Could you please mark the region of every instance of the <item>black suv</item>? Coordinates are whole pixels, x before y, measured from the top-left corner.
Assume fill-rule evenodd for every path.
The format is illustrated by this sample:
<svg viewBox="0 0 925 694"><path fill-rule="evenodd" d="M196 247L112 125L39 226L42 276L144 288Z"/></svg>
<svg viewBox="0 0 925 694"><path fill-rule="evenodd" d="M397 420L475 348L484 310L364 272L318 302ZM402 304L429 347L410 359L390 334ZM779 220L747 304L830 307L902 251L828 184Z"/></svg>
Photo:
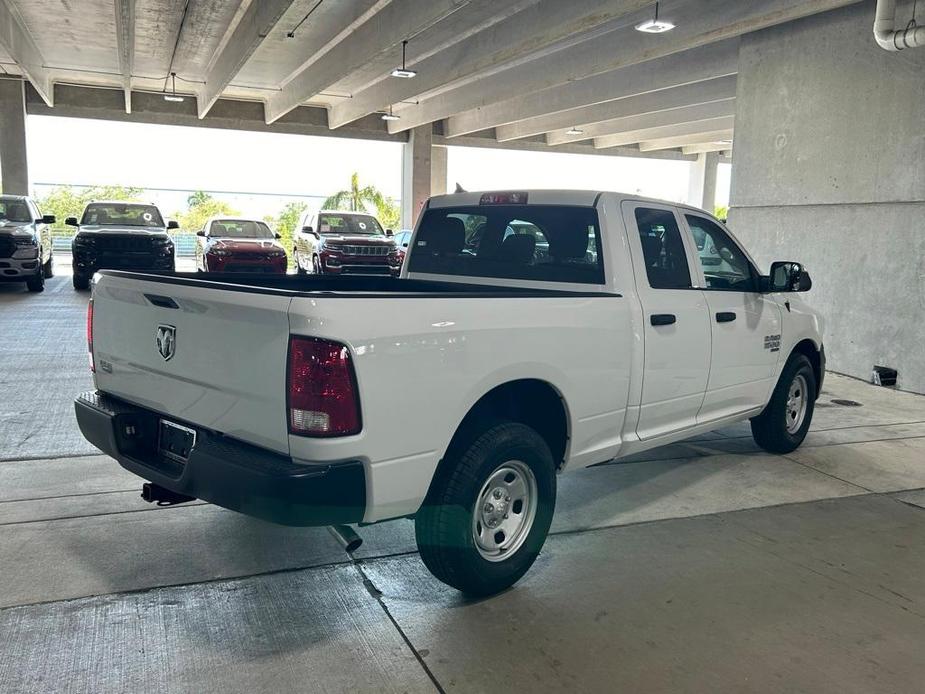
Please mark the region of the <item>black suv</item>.
<svg viewBox="0 0 925 694"><path fill-rule="evenodd" d="M152 204L101 201L88 203L79 223L75 217L70 217L65 221L67 225L79 227L72 243L73 265L73 284L75 289L84 290L89 288L90 279L97 270L104 269L171 271L175 270L175 253L174 244L167 231L179 228L176 221L165 222L158 208Z"/></svg>

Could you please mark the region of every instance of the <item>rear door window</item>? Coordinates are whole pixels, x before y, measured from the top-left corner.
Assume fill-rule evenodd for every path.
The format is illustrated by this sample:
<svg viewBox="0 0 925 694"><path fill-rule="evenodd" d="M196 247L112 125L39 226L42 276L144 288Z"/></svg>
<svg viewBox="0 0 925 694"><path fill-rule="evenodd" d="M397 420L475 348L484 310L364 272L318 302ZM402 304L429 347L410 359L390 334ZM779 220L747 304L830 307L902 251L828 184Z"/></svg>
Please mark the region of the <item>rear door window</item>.
<svg viewBox="0 0 925 694"><path fill-rule="evenodd" d="M679 226L674 213L670 210L639 207L635 213L649 284L652 289L683 289L692 287L690 270Z"/></svg>
<svg viewBox="0 0 925 694"><path fill-rule="evenodd" d="M603 284L605 275L602 261L600 231L596 209L587 207L530 205L501 205L435 209L427 210L421 222L409 263L409 271L418 273L585 284Z"/></svg>

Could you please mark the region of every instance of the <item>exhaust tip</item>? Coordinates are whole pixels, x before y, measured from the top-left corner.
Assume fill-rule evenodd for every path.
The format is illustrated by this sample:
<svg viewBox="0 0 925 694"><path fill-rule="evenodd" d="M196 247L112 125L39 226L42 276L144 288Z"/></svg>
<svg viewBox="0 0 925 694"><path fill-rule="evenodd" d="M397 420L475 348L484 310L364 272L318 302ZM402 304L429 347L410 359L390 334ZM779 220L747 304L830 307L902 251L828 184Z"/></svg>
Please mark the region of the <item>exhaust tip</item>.
<svg viewBox="0 0 925 694"><path fill-rule="evenodd" d="M333 537L338 541L348 554L352 554L362 546L363 542L362 538L349 526L343 525L329 526L329 530Z"/></svg>

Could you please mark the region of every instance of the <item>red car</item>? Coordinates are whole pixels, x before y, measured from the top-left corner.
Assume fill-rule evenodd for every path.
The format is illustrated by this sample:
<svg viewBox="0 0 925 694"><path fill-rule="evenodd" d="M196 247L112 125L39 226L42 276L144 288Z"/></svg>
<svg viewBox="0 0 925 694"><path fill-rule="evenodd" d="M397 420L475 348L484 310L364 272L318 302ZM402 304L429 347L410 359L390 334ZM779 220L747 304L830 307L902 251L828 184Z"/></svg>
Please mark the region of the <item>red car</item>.
<svg viewBox="0 0 925 694"><path fill-rule="evenodd" d="M280 236L272 231L264 222L255 220L226 218L211 218L202 230L197 233L198 239L196 254L197 272L245 272L286 274L288 266L288 258L285 250L278 240Z"/></svg>

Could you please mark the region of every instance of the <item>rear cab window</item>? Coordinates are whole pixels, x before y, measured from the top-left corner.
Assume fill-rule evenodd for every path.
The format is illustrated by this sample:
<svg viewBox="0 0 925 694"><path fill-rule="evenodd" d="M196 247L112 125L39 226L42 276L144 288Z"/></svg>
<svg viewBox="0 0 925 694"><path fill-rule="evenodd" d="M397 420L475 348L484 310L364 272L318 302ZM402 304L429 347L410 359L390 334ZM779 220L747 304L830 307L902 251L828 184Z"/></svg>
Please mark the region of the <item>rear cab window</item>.
<svg viewBox="0 0 925 694"><path fill-rule="evenodd" d="M600 227L596 208L583 206L528 204L507 204L452 207L427 210L422 217L409 260L408 272L465 277L601 285L605 283Z"/></svg>

